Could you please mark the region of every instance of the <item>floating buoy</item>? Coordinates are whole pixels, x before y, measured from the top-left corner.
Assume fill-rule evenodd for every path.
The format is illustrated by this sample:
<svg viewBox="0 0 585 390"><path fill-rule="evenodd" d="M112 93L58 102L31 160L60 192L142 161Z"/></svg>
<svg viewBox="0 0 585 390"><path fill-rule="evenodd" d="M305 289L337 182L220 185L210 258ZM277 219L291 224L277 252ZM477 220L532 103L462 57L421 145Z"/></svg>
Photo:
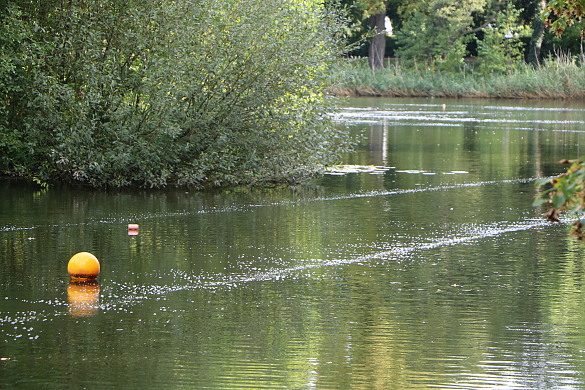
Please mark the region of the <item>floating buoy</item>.
<svg viewBox="0 0 585 390"><path fill-rule="evenodd" d="M67 289L69 314L77 317L85 317L94 315L99 312L99 300L100 286L96 280L83 282L72 281L69 284Z"/></svg>
<svg viewBox="0 0 585 390"><path fill-rule="evenodd" d="M130 236L134 236L138 235L139 224L128 224L128 235Z"/></svg>
<svg viewBox="0 0 585 390"><path fill-rule="evenodd" d="M90 281L96 279L100 272L100 264L97 258L93 254L86 252L81 252L74 255L70 260L68 264L68 272L72 280L81 281Z"/></svg>

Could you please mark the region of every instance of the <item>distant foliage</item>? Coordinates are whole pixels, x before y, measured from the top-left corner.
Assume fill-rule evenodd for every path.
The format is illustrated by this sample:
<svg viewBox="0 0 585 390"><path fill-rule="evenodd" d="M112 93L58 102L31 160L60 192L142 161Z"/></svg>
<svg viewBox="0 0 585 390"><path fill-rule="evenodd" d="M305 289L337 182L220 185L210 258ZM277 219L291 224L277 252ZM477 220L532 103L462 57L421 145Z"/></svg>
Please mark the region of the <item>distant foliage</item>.
<svg viewBox="0 0 585 390"><path fill-rule="evenodd" d="M397 33L397 44L399 48L395 54L407 63L420 64L428 68L451 71L460 70L463 65L463 58L466 53L466 46L470 38L466 33L472 26L474 13L483 11L486 5L486 0L466 0L459 2L451 2L443 0L434 0L421 4L420 9L415 9L404 22L403 26Z"/></svg>
<svg viewBox="0 0 585 390"><path fill-rule="evenodd" d="M0 9L1 17L8 22L0 24L0 173L23 176L44 181L55 180L101 186L225 185L298 179L315 172L321 165L333 163L345 144L345 133L331 125L327 115L328 103L324 93L324 69L338 48L336 18L316 0L209 0L203 3L190 1L96 0L65 2L47 0L42 2L15 1L11 7Z"/></svg>
<svg viewBox="0 0 585 390"><path fill-rule="evenodd" d="M512 4L508 4L506 8L497 16L494 22L483 29L483 39L477 39L478 54L477 59L477 71L484 74L493 73L502 73L511 72L516 65L523 63L524 59L524 44L520 38L530 37L531 31L528 27L521 25L519 18L521 11L514 8Z"/></svg>

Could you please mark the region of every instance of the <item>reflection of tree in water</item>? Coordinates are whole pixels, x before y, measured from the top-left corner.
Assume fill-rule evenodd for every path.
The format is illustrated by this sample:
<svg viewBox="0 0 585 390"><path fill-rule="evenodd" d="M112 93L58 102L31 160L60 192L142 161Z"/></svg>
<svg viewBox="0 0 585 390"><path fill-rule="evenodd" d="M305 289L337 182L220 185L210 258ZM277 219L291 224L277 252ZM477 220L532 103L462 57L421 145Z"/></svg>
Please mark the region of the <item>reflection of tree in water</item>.
<svg viewBox="0 0 585 390"><path fill-rule="evenodd" d="M465 151L471 152L475 152L479 150L478 133L478 122L467 122L462 126L464 127L463 138L463 147Z"/></svg>
<svg viewBox="0 0 585 390"><path fill-rule="evenodd" d="M371 153L375 153L375 162L384 165L386 165L388 157L388 125L386 121L384 121L383 125L371 125L369 133L369 150Z"/></svg>

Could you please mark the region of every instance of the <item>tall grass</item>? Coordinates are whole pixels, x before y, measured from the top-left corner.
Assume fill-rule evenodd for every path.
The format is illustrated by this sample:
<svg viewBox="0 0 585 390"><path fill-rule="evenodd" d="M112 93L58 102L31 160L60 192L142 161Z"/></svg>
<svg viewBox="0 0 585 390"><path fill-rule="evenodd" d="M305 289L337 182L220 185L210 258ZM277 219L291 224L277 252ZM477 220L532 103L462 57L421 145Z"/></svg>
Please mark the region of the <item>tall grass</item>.
<svg viewBox="0 0 585 390"><path fill-rule="evenodd" d="M374 72L370 70L366 59L341 59L330 68L328 93L341 96L428 97L449 97L456 98L471 97L494 98L531 98L580 99L585 98L585 67L578 63L569 55L560 54L555 57L547 59L537 67L524 64L519 64L505 74L480 74L474 71L472 62L457 72L444 72L407 68L396 62L389 62L386 68Z"/></svg>

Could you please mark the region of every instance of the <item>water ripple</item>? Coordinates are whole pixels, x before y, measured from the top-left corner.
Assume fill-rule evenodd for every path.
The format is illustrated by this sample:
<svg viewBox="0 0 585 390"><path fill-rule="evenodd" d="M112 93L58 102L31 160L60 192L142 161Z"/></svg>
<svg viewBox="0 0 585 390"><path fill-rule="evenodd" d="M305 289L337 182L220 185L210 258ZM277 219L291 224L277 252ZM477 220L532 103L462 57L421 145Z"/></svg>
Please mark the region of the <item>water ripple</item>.
<svg viewBox="0 0 585 390"><path fill-rule="evenodd" d="M310 203L311 202L335 201L412 194L430 192L455 190L459 189L479 187L492 185L529 183L537 180L539 178L519 178L515 179L473 182L455 184L423 187L419 187L411 189L403 189L380 191L380 190L357 193L351 193L343 195L319 197L253 204L242 206L231 206L219 208L214 207L195 210L187 210L171 212L157 213L151 213L144 215L91 219L87 222L75 223L66 223L26 226L18 226L12 225L0 227L0 233L5 232L24 231L45 228L61 228L85 226L99 224L121 224L161 218L178 217L186 217L196 215L217 213L248 212L258 208L285 206Z"/></svg>

